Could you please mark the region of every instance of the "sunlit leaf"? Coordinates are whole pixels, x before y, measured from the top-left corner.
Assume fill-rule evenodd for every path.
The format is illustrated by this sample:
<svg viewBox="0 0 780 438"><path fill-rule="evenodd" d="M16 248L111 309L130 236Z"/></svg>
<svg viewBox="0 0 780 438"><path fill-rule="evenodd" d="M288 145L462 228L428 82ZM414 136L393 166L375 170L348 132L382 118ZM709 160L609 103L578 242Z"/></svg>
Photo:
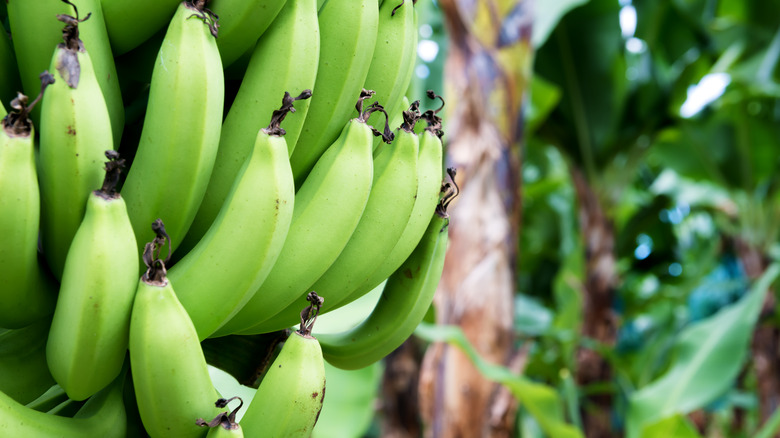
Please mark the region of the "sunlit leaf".
<svg viewBox="0 0 780 438"><path fill-rule="evenodd" d="M627 420L627 438L639 438L643 426L679 413L685 414L704 406L726 392L738 374L748 353L749 341L768 288L780 273L780 265L773 263L753 286L747 296L735 304L709 318L690 325L681 332L672 352L674 361L665 374L650 384L631 395L629 412Z"/></svg>
<svg viewBox="0 0 780 438"><path fill-rule="evenodd" d="M678 438L701 438L701 436L686 417L680 415L676 415L650 425L643 428L641 438L667 438L671 437Z"/></svg>

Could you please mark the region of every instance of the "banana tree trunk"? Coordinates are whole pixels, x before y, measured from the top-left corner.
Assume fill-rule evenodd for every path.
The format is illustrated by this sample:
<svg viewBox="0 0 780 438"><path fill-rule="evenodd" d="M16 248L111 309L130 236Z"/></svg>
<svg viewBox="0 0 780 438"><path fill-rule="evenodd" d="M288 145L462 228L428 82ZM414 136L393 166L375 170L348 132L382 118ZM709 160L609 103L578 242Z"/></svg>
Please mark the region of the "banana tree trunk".
<svg viewBox="0 0 780 438"><path fill-rule="evenodd" d="M571 172L578 203L580 228L585 241L586 263L586 280L584 290L584 310L582 335L608 346L614 346L616 337L616 321L612 309L612 302L617 281L615 246L615 231L611 220L605 213L601 200L581 170L572 165ZM618 436L611 423L610 415L613 406L613 397L609 392L588 396L582 403L583 410L582 416L585 435L590 438L606 438ZM577 354L577 381L580 387L612 381L611 369L608 363L597 351L581 347Z"/></svg>
<svg viewBox="0 0 780 438"><path fill-rule="evenodd" d="M751 345L753 359L752 363L756 376L759 407L759 424L763 425L780 405L780 331L772 318L776 304L774 293L768 293L762 307L761 319L753 334ZM751 244L742 238L736 237L734 241L737 254L748 278L753 281L760 277L769 265L768 259L756 245ZM771 435L775 438L780 438L780 432ZM739 413L740 421L744 413Z"/></svg>
<svg viewBox="0 0 780 438"><path fill-rule="evenodd" d="M516 0L439 0L449 35L449 49L445 69L445 94L448 98L444 129L448 165L458 170L456 181L462 191L450 208L450 244L435 304L438 324L458 324L483 357L492 362L507 364L512 356L513 340L513 300L516 284L515 275L520 214L520 166L519 141L522 129L521 105L531 69L532 50L530 43L531 15L528 1ZM454 348L436 343L425 353L420 378L420 402L426 437L445 437L510 436L513 423L495 419L515 418L505 412L514 408L514 403L507 403L498 386L483 378L464 355Z"/></svg>

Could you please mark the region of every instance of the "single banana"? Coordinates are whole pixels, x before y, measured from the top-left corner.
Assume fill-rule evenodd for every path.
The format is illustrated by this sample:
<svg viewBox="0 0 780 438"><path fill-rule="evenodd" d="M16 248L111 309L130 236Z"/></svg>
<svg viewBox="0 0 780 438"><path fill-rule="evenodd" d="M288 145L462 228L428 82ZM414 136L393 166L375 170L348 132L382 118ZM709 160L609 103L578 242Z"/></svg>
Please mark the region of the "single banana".
<svg viewBox="0 0 780 438"><path fill-rule="evenodd" d="M365 281L380 265L396 244L407 224L413 208L417 191L418 138L413 129L419 115L417 108L420 102L416 102L404 115L405 122L396 132L393 144L384 144L374 158L374 174L371 192L362 216L349 241L336 260L320 278L305 290L313 290L335 303L340 302ZM306 293L276 315L253 329L269 332L294 325L301 309L305 306L306 298Z"/></svg>
<svg viewBox="0 0 780 438"><path fill-rule="evenodd" d="M189 232L181 246L185 252L192 248L207 231L219 212L243 164L250 154L258 132L276 109L278 104L277 96L282 96L286 91L310 90L314 87L319 56L320 39L315 0L289 0L267 31L263 34L254 50L248 67L236 96L224 121L214 168L202 203ZM286 139L289 153L296 142L310 105L307 99L296 106L296 115L285 122Z"/></svg>
<svg viewBox="0 0 780 438"><path fill-rule="evenodd" d="M60 14L58 18L66 24L63 34L65 42L58 45L51 60L50 70L56 81L48 87L42 101L42 122L40 129L39 175L41 198L41 238L44 254L49 265L56 278L61 278L66 256L72 239L82 220L90 192L101 185L103 174L101 165L105 151L114 148L110 119L106 103L94 72L90 56L78 38L79 18Z"/></svg>
<svg viewBox="0 0 780 438"><path fill-rule="evenodd" d="M370 193L373 174L372 151L372 134L376 131L365 123L369 115L382 107L373 106L363 111L362 103L372 95L364 89L356 106L359 115L346 124L341 135L321 158L303 185L296 194L292 222L280 254L269 275L244 307L216 332L217 336L242 332L273 316L302 295L311 284L324 273L336 259L349 240L361 217Z"/></svg>
<svg viewBox="0 0 780 438"><path fill-rule="evenodd" d="M295 197L294 187L283 129L279 126L289 111L293 111L293 102L298 99L307 99L311 92L307 90L295 99L286 92L281 109L274 112L270 125L257 133L253 151L240 171L234 185L216 219L201 241L168 271L168 277L176 286L177 296L191 318L201 340L209 336L242 307L267 277L282 248L292 220Z"/></svg>
<svg viewBox="0 0 780 438"><path fill-rule="evenodd" d="M72 418L48 414L34 410L15 401L0 391L0 436L7 437L48 438L77 438L90 437L113 438L124 438L127 419L122 397L124 378L122 374L108 387L91 397Z"/></svg>
<svg viewBox="0 0 780 438"><path fill-rule="evenodd" d="M137 283L138 267L137 245L124 200L116 190L124 160L119 159L118 153L110 149L106 154L107 158L105 178L101 188L92 192L88 198L85 216L74 237L67 255L58 298L47 343L46 353L50 371L57 382L73 400L84 400L106 386L120 374L127 350L130 318Z"/></svg>
<svg viewBox="0 0 780 438"><path fill-rule="evenodd" d="M155 63L140 143L123 187L123 195L128 207L129 216L139 244L138 255L142 252L144 243L154 238L148 226L158 217L164 219L174 251L189 228L201 202L214 164L220 137L224 100L224 78L214 33L216 24L205 10L188 2L181 2L166 32Z"/></svg>
<svg viewBox="0 0 780 438"><path fill-rule="evenodd" d="M196 425L197 418L211 418L219 413L212 401L220 397L212 383L195 328L186 311L177 298L172 285L166 277L165 264L156 255L168 239L157 237L145 247L144 261L148 269L139 281L131 317L129 347L132 376L139 413L146 431L153 437L202 437L206 432ZM164 231L161 221L155 221L158 232L163 237Z"/></svg>
<svg viewBox="0 0 780 438"><path fill-rule="evenodd" d="M46 341L49 330L50 320L42 320L24 328L0 331L0 390L8 396L22 404L30 403L46 392L55 382L48 369L45 352Z"/></svg>
<svg viewBox="0 0 780 438"><path fill-rule="evenodd" d="M201 418L195 422L198 426L211 428L205 438L244 438L243 429L236 420L237 411L241 409L243 405L243 400L239 397L233 397L229 399L219 398L214 405L219 408L225 408L231 400L238 399L240 403L232 412L222 412L212 420L208 422Z"/></svg>
<svg viewBox="0 0 780 438"><path fill-rule="evenodd" d="M97 79L106 102L110 117L114 143L118 145L125 123L124 107L115 64L107 33L100 0L8 0L9 20L22 83L25 93L29 96L36 96L41 88L38 79L39 73L49 68L54 50L58 42L62 40L62 24L57 20L57 15L62 14L85 17L84 21L78 25L78 37L83 41L84 47L89 53ZM32 119L36 125L40 125L40 111L34 111Z"/></svg>
<svg viewBox="0 0 780 438"><path fill-rule="evenodd" d="M376 41L378 21L378 7L377 0L328 0L319 11L321 46L319 62L311 107L290 159L297 188L301 185L309 172L324 152L338 136L352 109L355 95L359 94L368 72Z"/></svg>
<svg viewBox="0 0 780 438"><path fill-rule="evenodd" d="M29 106L27 97L21 94L11 102L12 112L3 117L0 132L0 211L4 212L0 216L0 276L4 285L0 290L0 327L13 329L27 326L52 314L56 300L56 284L49 276L44 264L40 264L37 251L40 213L39 187L35 161L33 124L29 118L29 110L41 99L40 94ZM53 79L50 75L44 75L47 86Z"/></svg>
<svg viewBox="0 0 780 438"><path fill-rule="evenodd" d="M362 296L377 287L395 271L412 252L422 237L439 200L439 194L442 183L443 163L443 147L441 139L441 119L432 111L427 111L422 116L429 124L420 136L418 160L418 190L415 202L409 221L397 243L389 253L384 261L364 283L356 288L348 297L340 302L331 303L330 311L347 304Z"/></svg>
<svg viewBox="0 0 780 438"><path fill-rule="evenodd" d="M225 68L229 66L246 52L254 47L257 41L271 24L287 1L288 0L211 0L210 9L220 18L219 37L217 42L222 60L222 64Z"/></svg>
<svg viewBox="0 0 780 438"><path fill-rule="evenodd" d="M344 369L357 369L365 367L381 359L399 347L413 332L416 327L422 320L430 306L443 271L444 260L448 242L448 217L446 210L448 204L457 193L447 192L443 197L420 242L406 261L388 278L376 307L364 321L354 328L341 333L319 335L324 357L331 365Z"/></svg>
<svg viewBox="0 0 780 438"><path fill-rule="evenodd" d="M318 342L311 334L311 328L322 301L316 294L310 294L312 305L301 312L301 330L292 332L283 345L281 350L263 378L254 397L241 420L241 425L246 435L252 437L285 438L310 437L321 410L325 394L325 371L322 351Z"/></svg>
<svg viewBox="0 0 780 438"><path fill-rule="evenodd" d="M115 56L121 55L138 46L167 25L173 16L181 0L101 0L102 7L109 39Z"/></svg>
<svg viewBox="0 0 780 438"><path fill-rule="evenodd" d="M412 0L394 0L387 2L383 2L379 9L378 28L378 35L370 67L363 87L376 91L375 99L384 105L388 111L395 111L409 87L415 66L418 39L417 14ZM375 123L373 119L368 123Z"/></svg>

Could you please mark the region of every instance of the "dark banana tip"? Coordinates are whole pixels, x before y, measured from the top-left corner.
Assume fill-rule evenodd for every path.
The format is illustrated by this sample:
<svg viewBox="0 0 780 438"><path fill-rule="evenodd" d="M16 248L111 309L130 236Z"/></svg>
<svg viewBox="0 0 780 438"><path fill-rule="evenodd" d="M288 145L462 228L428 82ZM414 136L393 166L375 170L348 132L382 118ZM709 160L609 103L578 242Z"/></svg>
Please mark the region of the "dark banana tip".
<svg viewBox="0 0 780 438"><path fill-rule="evenodd" d="M311 291L307 295L306 299L310 304L301 311L300 318L300 328L297 333L307 337L311 336L313 326L324 302L324 298L319 296L315 291Z"/></svg>
<svg viewBox="0 0 780 438"><path fill-rule="evenodd" d="M312 92L310 89L306 89L297 96L296 97L292 97L289 92L285 92L282 100L282 104L280 108L273 111L270 123L269 123L268 127L264 128L264 132L269 135L282 136L286 134L286 131L280 126L282 121L284 120L287 114L295 112L295 109L293 105L295 101L308 99L312 96Z"/></svg>

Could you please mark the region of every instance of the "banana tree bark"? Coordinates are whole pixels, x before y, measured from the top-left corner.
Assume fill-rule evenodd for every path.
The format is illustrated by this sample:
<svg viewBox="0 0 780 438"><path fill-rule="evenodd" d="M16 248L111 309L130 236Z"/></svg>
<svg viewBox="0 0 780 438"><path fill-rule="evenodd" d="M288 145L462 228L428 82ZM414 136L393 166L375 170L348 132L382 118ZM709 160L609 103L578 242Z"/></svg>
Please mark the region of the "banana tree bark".
<svg viewBox="0 0 780 438"><path fill-rule="evenodd" d="M450 207L450 245L435 302L437 323L459 325L483 357L492 362L507 364L512 356L513 338L513 303L518 235L520 224L520 163L519 144L522 128L521 105L531 69L531 17L530 2L521 0L439 0L449 35L449 49L445 67L445 94L448 98L444 130L448 165L456 168L460 195ZM454 348L436 343L425 353L420 378L420 402L426 437L445 437L509 436L513 424L490 419L515 417L495 412L514 408L500 394L499 387L483 378L466 357Z"/></svg>
<svg viewBox="0 0 780 438"><path fill-rule="evenodd" d="M615 230L611 219L606 215L600 199L581 170L572 165L571 169L572 179L578 203L580 228L585 240L586 270L586 278L584 292L583 336L593 339L604 345L615 346L617 328L616 319L612 309L612 302L617 281L615 246ZM590 438L607 438L619 436L618 432L613 428L610 415L614 405L612 394L604 393L587 396L582 404L583 409L582 416L585 435ZM610 382L612 378L611 368L603 356L593 349L580 348L577 354L577 381L580 387L595 384Z"/></svg>
<svg viewBox="0 0 780 438"><path fill-rule="evenodd" d="M753 359L752 363L756 376L759 407L759 424L763 425L780 405L780 331L773 320L774 310L776 306L776 299L774 293L768 293L763 304L759 322L753 334L751 345ZM734 240L735 249L747 276L753 282L762 275L769 265L769 259L758 246L751 243L737 236ZM739 412L738 416L741 424L744 412ZM780 438L780 431L772 435L771 437Z"/></svg>

